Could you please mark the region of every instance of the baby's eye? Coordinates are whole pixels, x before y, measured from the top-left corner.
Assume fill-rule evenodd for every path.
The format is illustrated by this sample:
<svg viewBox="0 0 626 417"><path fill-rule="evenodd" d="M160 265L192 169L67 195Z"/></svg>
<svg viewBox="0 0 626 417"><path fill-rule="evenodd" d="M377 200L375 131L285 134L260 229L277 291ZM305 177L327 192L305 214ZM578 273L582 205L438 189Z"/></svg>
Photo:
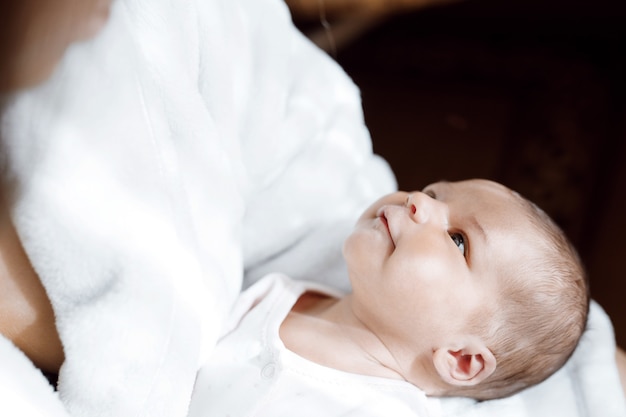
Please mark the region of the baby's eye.
<svg viewBox="0 0 626 417"><path fill-rule="evenodd" d="M463 256L465 256L465 240L464 236L460 233L451 233L450 236L454 243L456 244Z"/></svg>
<svg viewBox="0 0 626 417"><path fill-rule="evenodd" d="M435 193L432 189L424 189L422 192L430 197L434 199L438 198L437 197Z"/></svg>

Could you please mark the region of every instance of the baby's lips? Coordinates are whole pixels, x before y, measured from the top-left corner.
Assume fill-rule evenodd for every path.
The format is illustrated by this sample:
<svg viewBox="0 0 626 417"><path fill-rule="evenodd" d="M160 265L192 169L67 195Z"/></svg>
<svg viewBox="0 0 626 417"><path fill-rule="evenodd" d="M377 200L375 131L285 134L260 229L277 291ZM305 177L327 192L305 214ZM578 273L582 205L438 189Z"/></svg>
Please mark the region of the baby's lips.
<svg viewBox="0 0 626 417"><path fill-rule="evenodd" d="M377 211L377 216L380 220L384 226L395 249L395 240L390 223L389 215L393 215L393 209L389 206L383 206Z"/></svg>

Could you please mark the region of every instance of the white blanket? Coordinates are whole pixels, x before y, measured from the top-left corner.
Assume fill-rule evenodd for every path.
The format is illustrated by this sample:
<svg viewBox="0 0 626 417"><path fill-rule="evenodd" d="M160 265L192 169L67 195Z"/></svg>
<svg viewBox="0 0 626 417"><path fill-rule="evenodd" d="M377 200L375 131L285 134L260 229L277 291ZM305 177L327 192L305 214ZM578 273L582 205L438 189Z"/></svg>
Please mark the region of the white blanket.
<svg viewBox="0 0 626 417"><path fill-rule="evenodd" d="M213 346L223 319L242 284L245 266L249 281L275 268L293 275L346 281L339 249L356 216L372 200L396 187L387 163L374 156L362 116L358 90L334 62L310 44L291 24L286 7L278 0L116 0L109 25L94 41L73 47L49 83L15 98L2 123L9 163L8 171L17 189L13 218L22 242L51 299L66 356L56 394L29 361L6 340L0 340L0 415L85 416L185 416L197 369ZM598 375L591 367L590 376L600 375L604 384L619 386L613 369ZM597 394L620 404L614 389Z"/></svg>
<svg viewBox="0 0 626 417"><path fill-rule="evenodd" d="M215 342L223 317L240 290L243 276L243 259L250 268L300 242L316 241L308 236L321 225L355 218L362 206L396 186L387 164L372 154L368 133L363 122L358 90L336 64L293 28L286 6L278 0L120 0L115 2L109 24L94 41L73 48L49 83L17 97L2 122L10 162L9 173L18 188L13 218L26 250L51 299L66 357L60 375L58 396L69 413L76 416L184 416L198 367ZM324 265L325 251L310 254L309 264Z"/></svg>

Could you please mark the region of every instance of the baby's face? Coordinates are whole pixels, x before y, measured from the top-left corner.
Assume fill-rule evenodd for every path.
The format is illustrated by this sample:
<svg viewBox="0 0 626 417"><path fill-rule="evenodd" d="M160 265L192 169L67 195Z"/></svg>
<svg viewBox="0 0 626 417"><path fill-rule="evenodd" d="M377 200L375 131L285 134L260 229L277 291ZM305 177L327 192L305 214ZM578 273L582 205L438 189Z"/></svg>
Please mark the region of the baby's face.
<svg viewBox="0 0 626 417"><path fill-rule="evenodd" d="M484 180L470 180L456 183L441 182L429 185L421 192L397 192L381 198L364 212L344 246L344 252L352 284L355 313L388 345L423 343L426 336L434 350L467 331L467 320L478 312L495 308L503 275L520 263L519 259L532 253L532 233L519 196L500 184Z"/></svg>

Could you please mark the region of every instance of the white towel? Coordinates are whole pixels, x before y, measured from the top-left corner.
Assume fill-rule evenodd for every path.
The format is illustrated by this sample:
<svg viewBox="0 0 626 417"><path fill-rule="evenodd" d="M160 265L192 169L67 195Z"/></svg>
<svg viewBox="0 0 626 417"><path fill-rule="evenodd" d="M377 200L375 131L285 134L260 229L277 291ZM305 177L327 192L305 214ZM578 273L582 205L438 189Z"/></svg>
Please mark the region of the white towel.
<svg viewBox="0 0 626 417"><path fill-rule="evenodd" d="M355 216L364 204L396 186L386 163L373 155L368 134L363 122L358 90L335 62L309 43L292 25L286 6L280 0L117 0L109 24L95 40L72 48L49 83L16 97L2 121L10 163L9 172L18 189L13 217L20 238L51 299L66 357L59 378L59 399L73 416L185 416L197 368L214 344L223 318L241 288L244 264L251 270L308 237L324 224ZM323 265L325 252L310 253L311 263Z"/></svg>

